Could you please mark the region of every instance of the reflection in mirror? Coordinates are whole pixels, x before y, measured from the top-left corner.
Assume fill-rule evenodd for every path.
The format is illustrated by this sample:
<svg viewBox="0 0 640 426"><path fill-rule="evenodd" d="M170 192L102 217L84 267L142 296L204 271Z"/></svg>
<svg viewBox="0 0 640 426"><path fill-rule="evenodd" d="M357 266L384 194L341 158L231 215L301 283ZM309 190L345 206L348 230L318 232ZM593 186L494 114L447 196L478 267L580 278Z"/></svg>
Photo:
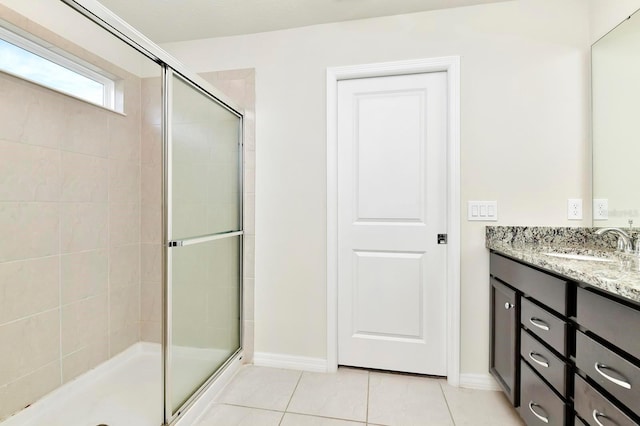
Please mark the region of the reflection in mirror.
<svg viewBox="0 0 640 426"><path fill-rule="evenodd" d="M636 228L640 223L640 185L637 184L640 171L640 61L640 13L637 12L598 41L592 47L592 97L593 131L593 226L600 227L608 226L627 227L631 219Z"/></svg>

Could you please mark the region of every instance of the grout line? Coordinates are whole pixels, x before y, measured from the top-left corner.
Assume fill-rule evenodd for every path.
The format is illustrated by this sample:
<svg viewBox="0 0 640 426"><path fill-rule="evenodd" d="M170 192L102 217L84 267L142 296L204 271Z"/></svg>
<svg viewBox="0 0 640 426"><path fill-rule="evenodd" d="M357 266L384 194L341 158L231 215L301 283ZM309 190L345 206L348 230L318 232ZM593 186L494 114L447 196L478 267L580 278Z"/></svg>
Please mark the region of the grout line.
<svg viewBox="0 0 640 426"><path fill-rule="evenodd" d="M107 292L106 290L107 302L106 310L107 316L107 342L107 358L109 359L113 356L111 344L112 333L111 326L111 269L112 259L111 236L111 219L110 210L112 191L111 179L112 171L112 160L109 155L109 145L107 151L107 233L107 239L106 243L107 257ZM107 120L107 135L109 132L110 120Z"/></svg>
<svg viewBox="0 0 640 426"><path fill-rule="evenodd" d="M439 386L449 413L453 426L457 425L456 424L455 420L445 393L441 383L439 383Z"/></svg>
<svg viewBox="0 0 640 426"><path fill-rule="evenodd" d="M56 310L61 310L63 305L59 302L57 305L25 316L20 318L12 319L6 322L0 324L0 327L3 327L9 325L25 320L36 317L43 314L49 313ZM58 291L61 292L61 290ZM61 335L61 329L60 332Z"/></svg>
<svg viewBox="0 0 640 426"><path fill-rule="evenodd" d="M62 266L62 210L59 206L58 211L58 254L57 252L58 260L58 293L59 299L58 303L59 329L59 359L60 379L59 386L64 383L63 362L63 341L62 337L63 333L63 293L62 289L63 285ZM62 194L63 179L62 164L62 153L60 150L59 155L59 162L60 166L58 170L58 179L60 183L59 192L59 198Z"/></svg>
<svg viewBox="0 0 640 426"><path fill-rule="evenodd" d="M286 413L288 410L294 395L298 387L304 373L304 372L301 371L298 379L292 393L286 406L284 412ZM279 424L280 426L284 418L284 413Z"/></svg>
<svg viewBox="0 0 640 426"><path fill-rule="evenodd" d="M349 419L337 417L330 417L325 415L313 414L298 412L288 412L288 414L293 414L302 416L320 418L322 419L337 420L344 422L351 422L364 424L366 425L367 423L360 420ZM244 407L247 408L252 408L250 407Z"/></svg>
<svg viewBox="0 0 640 426"><path fill-rule="evenodd" d="M368 424L369 410L370 389L370 385L371 371L368 371L367 384L366 404L365 423Z"/></svg>
<svg viewBox="0 0 640 426"><path fill-rule="evenodd" d="M0 265L8 265L10 264L30 261L34 261L51 258L66 255L61 253L56 253L54 254L50 254L42 256L31 257L25 258L13 259L4 261L0 261ZM80 253L82 252L74 252L72 253L68 253L71 254ZM1 202L0 202L1 205L3 203Z"/></svg>
<svg viewBox="0 0 640 426"><path fill-rule="evenodd" d="M137 284L138 288L137 331L137 341L142 343L143 339L142 323L143 311L142 307L143 303L142 272L142 251L143 217L142 199L143 193L143 162L142 153L143 129L146 124L143 115L143 84L141 78L136 88L139 95L137 107L138 108L139 118L136 123L137 135L137 154L138 178L138 195L137 204L139 209L138 214L138 237L137 241L138 263L138 279Z"/></svg>
<svg viewBox="0 0 640 426"><path fill-rule="evenodd" d="M25 374L24 374L5 383L0 384L0 388L6 387L28 377L54 364L58 364L61 360L56 359L39 366ZM60 387L64 383L60 383L54 390ZM0 425L3 423L0 421ZM23 407L20 411L24 409Z"/></svg>
<svg viewBox="0 0 640 426"><path fill-rule="evenodd" d="M217 402L213 401L213 405L225 405L235 407L253 409L271 412L281 413L283 414L286 412L280 410L257 407L225 402Z"/></svg>

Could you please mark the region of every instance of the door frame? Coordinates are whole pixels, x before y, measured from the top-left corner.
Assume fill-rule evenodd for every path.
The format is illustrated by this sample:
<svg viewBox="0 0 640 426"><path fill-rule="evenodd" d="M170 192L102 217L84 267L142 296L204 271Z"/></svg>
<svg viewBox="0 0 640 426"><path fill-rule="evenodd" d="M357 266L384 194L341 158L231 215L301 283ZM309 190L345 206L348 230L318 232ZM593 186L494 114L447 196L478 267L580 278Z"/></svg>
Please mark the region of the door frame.
<svg viewBox="0 0 640 426"><path fill-rule="evenodd" d="M338 81L358 78L391 76L420 73L439 72L447 72L447 215L448 232L446 281L447 289L446 317L447 363L447 378L449 385L458 386L460 379L460 56L454 56L328 68L326 77L327 103L327 273L327 372L337 372L338 360L338 216L337 197L338 193L337 154L337 109Z"/></svg>

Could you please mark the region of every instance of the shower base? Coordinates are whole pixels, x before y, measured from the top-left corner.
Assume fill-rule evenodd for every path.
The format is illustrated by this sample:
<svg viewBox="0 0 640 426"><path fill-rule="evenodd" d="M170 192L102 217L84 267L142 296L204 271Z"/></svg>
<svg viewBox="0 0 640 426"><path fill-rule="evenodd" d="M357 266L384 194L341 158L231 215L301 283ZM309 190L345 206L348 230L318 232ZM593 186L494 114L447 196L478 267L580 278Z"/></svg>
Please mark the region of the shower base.
<svg viewBox="0 0 640 426"><path fill-rule="evenodd" d="M143 342L134 345L113 358L57 389L22 411L0 423L0 426L90 426L98 425L119 426L161 426L163 421L162 415L163 409L161 345ZM233 376L241 364L240 356L236 358L219 378L179 421L175 426L189 426L203 412L216 395ZM211 361L218 355L212 352L182 350L179 360L174 360L190 367L187 373L197 377L211 365Z"/></svg>

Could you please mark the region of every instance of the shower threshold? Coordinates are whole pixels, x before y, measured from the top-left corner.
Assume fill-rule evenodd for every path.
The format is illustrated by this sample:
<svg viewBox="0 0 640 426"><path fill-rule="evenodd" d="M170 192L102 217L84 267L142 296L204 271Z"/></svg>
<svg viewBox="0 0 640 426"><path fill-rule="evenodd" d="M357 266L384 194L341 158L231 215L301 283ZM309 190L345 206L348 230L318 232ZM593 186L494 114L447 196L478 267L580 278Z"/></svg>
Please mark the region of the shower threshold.
<svg viewBox="0 0 640 426"><path fill-rule="evenodd" d="M57 389L15 415L0 422L0 426L77 426L97 425L120 426L160 426L163 422L162 367L160 344L141 342L133 345L120 354ZM239 356L201 398L190 409L175 426L182 426L192 424L235 373L240 366ZM210 358L210 353L204 358L200 352L196 357L189 357L188 363L193 367L193 374L200 374L201 369L209 365L198 361Z"/></svg>

